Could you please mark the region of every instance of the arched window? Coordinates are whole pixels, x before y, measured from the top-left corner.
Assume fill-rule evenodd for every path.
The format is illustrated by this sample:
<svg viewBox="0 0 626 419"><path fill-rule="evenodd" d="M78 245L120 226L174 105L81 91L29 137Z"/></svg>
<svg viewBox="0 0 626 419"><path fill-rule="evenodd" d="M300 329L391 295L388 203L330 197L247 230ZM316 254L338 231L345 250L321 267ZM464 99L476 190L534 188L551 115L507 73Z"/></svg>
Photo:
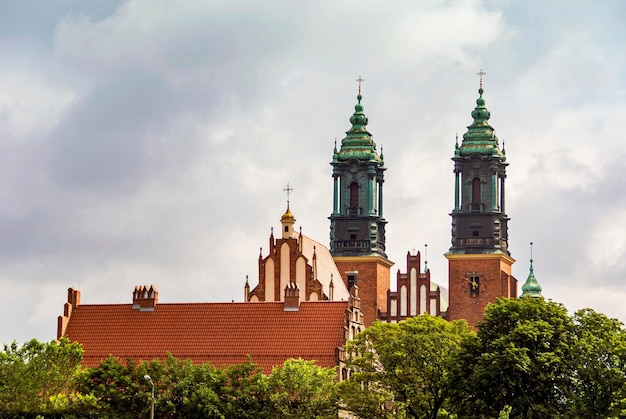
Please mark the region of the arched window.
<svg viewBox="0 0 626 419"><path fill-rule="evenodd" d="M472 182L472 203L477 204L481 202L481 192L480 187L481 189L481 183L479 178L475 177Z"/></svg>
<svg viewBox="0 0 626 419"><path fill-rule="evenodd" d="M358 200L359 190L358 192L359 186L357 182L353 182L350 186L350 206L351 208L355 208L359 206Z"/></svg>

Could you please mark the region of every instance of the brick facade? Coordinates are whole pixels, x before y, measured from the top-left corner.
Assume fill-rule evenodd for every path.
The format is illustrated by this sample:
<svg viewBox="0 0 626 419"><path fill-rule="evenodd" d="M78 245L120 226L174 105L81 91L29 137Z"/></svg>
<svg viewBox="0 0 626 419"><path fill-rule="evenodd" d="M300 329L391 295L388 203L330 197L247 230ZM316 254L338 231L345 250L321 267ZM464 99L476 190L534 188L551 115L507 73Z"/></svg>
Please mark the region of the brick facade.
<svg viewBox="0 0 626 419"><path fill-rule="evenodd" d="M267 256L259 255L258 263L259 271L259 283L250 291L248 282L244 288L244 295L245 301L254 302L284 301L285 288L292 283L297 284L300 291L300 300L305 301L320 301L324 300L347 301L349 297L348 290L339 279L340 275L335 267L328 249L321 244L300 233L293 233L293 237L275 238L272 232L269 239L269 251Z"/></svg>
<svg viewBox="0 0 626 419"><path fill-rule="evenodd" d="M517 281L511 274L512 264L516 261L506 254L446 254L449 264L449 306L447 314L447 320L466 319L472 327L482 320L486 305L495 302L499 297L517 298Z"/></svg>
<svg viewBox="0 0 626 419"><path fill-rule="evenodd" d="M383 312L387 312L387 295L390 285L390 268L394 263L380 256L358 256L354 257L335 257L334 260L345 284L348 286L348 272L356 272L356 284L359 289L359 293L361 300L361 310L363 314L365 327L369 326L378 318L379 310Z"/></svg>
<svg viewBox="0 0 626 419"><path fill-rule="evenodd" d="M435 316L441 316L447 307L442 307L441 288L430 281L430 269L425 272L421 272L421 257L420 252L413 254L407 251L406 262L406 272L403 273L398 269L396 281L396 291L387 290L387 311L381 311L379 314L379 320L386 322L398 322L414 316L426 313Z"/></svg>

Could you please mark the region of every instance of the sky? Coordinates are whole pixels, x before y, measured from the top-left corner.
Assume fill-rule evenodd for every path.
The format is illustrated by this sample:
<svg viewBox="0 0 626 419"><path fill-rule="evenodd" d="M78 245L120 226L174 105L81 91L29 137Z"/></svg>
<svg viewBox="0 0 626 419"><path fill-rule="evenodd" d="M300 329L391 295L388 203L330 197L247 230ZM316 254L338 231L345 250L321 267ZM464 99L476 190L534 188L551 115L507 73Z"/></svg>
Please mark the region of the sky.
<svg viewBox="0 0 626 419"><path fill-rule="evenodd" d="M0 0L0 342L54 339L69 287L80 288L83 303L131 303L134 285L157 284L160 302L241 301L247 275L253 288L258 282L259 247L266 256L270 229L279 227L286 205L285 184L291 184L290 207L305 235L328 244L333 185L330 164L334 144L345 136L356 101L358 76L363 76L362 101L374 139L384 153L386 170L384 191L388 257L393 261L392 285L398 268L404 272L406 252L426 248L432 280L445 286L454 193L453 154L456 135L465 133L478 95L478 71L483 68L486 105L498 137L505 142L507 156L506 207L509 218L509 249L516 260L512 271L522 285L528 275L531 241L535 273L545 297L562 303L571 311L589 307L626 322L626 143L623 126L626 113L626 4L622 1L555 1L437 0L426 2L331 1L133 0L60 0L45 2Z"/></svg>

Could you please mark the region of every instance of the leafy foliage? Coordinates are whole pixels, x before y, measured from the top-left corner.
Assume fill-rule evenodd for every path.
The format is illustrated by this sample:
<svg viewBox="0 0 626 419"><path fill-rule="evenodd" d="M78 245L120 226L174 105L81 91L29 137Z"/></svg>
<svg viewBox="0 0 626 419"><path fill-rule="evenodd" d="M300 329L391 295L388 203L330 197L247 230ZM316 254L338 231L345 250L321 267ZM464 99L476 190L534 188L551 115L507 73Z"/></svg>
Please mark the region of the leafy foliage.
<svg viewBox="0 0 626 419"><path fill-rule="evenodd" d="M441 318L423 315L395 324L377 322L361 333L347 347L348 359L347 364L352 370L350 380L342 384L342 397L348 409L363 418L396 417L396 416L436 418L446 401L452 384L447 379L451 359L460 348L461 341L474 335L465 321L449 322Z"/></svg>
<svg viewBox="0 0 626 419"><path fill-rule="evenodd" d="M126 418L147 417L150 408L152 384L144 378L148 374L155 386L155 406L158 417L219 418L335 418L340 408L349 410L361 419L470 417L531 418L556 417L611 418L626 417L626 332L622 323L589 309L581 310L570 316L562 305L541 299L504 299L488 306L476 333L463 322L448 322L438 317L420 316L395 324L375 323L346 346L346 364L351 373L349 379L338 384L336 369L316 366L313 361L289 360L265 376L251 360L243 364L218 368L208 363L199 365L170 356L160 360L141 362L109 358L95 368L81 368L82 347L65 339L48 343L32 340L21 346L14 342L0 351L0 417L32 417L36 416Z"/></svg>
<svg viewBox="0 0 626 419"><path fill-rule="evenodd" d="M244 364L230 366L220 369L209 363L196 365L187 360L180 360L168 355L167 359L140 363L129 360L124 364L119 359L109 358L84 376L79 391L90 392L98 401L98 413L118 417L136 417L147 412L149 408L151 386L143 377L148 374L156 385L155 408L160 417L212 418L257 418L262 417L321 418L336 415L337 405L335 369L315 366L313 361L287 360L283 366L276 367L269 376L264 376L258 367L250 361Z"/></svg>
<svg viewBox="0 0 626 419"><path fill-rule="evenodd" d="M565 412L570 382L572 359L570 352L575 344L572 321L563 305L541 299L502 299L487 307L483 322L478 324L477 338L465 342L451 378L457 385L453 396L457 406L464 412L494 417L506 406L510 406L512 417L548 417Z"/></svg>
<svg viewBox="0 0 626 419"><path fill-rule="evenodd" d="M314 361L307 361L300 359L289 359L280 367L276 367L267 378L267 389L271 403L267 406L267 417L297 418L306 419L337 417L337 405L338 399L337 390L336 373L334 369L321 367L314 365Z"/></svg>
<svg viewBox="0 0 626 419"><path fill-rule="evenodd" d="M624 414L619 407L620 401L626 398L626 333L621 322L589 309L584 309L575 313L573 320L575 327L576 343L572 349L573 363L572 386L569 396L570 404L569 414L573 416L591 418L603 418L611 416L623 416Z"/></svg>
<svg viewBox="0 0 626 419"><path fill-rule="evenodd" d="M9 345L5 344L0 355L0 415L13 415L19 413L44 413L50 411L55 407L47 403L49 399L68 392L73 388L75 378L79 372L82 359L83 351L79 344L71 343L66 339L44 343L33 339L21 346L14 342Z"/></svg>

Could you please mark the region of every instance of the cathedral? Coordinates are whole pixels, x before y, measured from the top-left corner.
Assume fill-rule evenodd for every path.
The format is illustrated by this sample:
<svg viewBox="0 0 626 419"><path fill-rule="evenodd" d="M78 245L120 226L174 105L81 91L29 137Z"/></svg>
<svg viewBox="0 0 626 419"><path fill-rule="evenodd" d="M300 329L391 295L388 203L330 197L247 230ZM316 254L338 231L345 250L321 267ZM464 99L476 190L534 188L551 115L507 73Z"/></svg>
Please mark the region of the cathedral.
<svg viewBox="0 0 626 419"><path fill-rule="evenodd" d="M335 146L332 157L333 203L330 218L330 245L328 250L319 244L311 250L311 239L293 232L293 216L288 208L282 219L283 237L277 241L270 237L269 255L259 258L259 283L251 293L246 282L245 301L278 301L284 298L282 291L292 279L305 293L306 300L343 298L354 286L358 286L365 327L377 320L394 322L425 313L453 320L464 319L474 327L481 319L485 306L500 297L517 298L517 281L512 275L513 260L508 249L508 217L505 211L506 154L489 122L490 114L485 105L482 77L476 106L471 114L473 120L459 145L457 140L453 156L455 181L451 247L445 256L448 260L448 288L441 287L430 280L430 270L421 271L421 254L407 252L406 272L397 272L395 291L391 291L390 280L392 263L385 252L385 220L383 210L384 160L367 128L368 119L364 112L360 87L354 112L350 118L351 127L342 140L339 149ZM533 295L541 295L536 287L528 292ZM324 269L320 269L320 260L333 262L323 263Z"/></svg>
<svg viewBox="0 0 626 419"><path fill-rule="evenodd" d="M518 284L512 273L513 258L508 249L508 217L505 210L506 153L489 123L490 113L485 104L481 70L479 96L471 115L473 120L459 145L458 137L452 158L455 183L453 192L454 206L451 212L451 246L445 256L448 261L448 288L432 283L429 268L422 269L420 252L407 252L405 272L397 271L394 292L391 286L391 262L386 253L383 187L385 170L384 159L367 127L368 119L364 112L360 84L354 111L349 120L351 127L331 155L333 199L330 217L330 240L327 246L295 230L296 219L288 204L280 220L280 233L275 236L272 228L266 255L261 248L258 260L258 279L244 284L244 301L240 303L158 303L158 290L153 286L136 286L132 293L132 304L80 304L80 291L70 287L63 314L58 318L57 335L83 344L87 364L92 366L111 355L124 359L145 360L164 357L167 353L201 362L209 361L221 365L243 362L250 356L266 373L292 356L317 360L320 365L338 367L338 375L342 377L343 346L356 334L375 321L397 322L413 316L428 314L452 320L465 319L473 327L482 319L485 306L499 298L516 298ZM530 272L520 297L541 297L541 289L534 276L531 259Z"/></svg>

